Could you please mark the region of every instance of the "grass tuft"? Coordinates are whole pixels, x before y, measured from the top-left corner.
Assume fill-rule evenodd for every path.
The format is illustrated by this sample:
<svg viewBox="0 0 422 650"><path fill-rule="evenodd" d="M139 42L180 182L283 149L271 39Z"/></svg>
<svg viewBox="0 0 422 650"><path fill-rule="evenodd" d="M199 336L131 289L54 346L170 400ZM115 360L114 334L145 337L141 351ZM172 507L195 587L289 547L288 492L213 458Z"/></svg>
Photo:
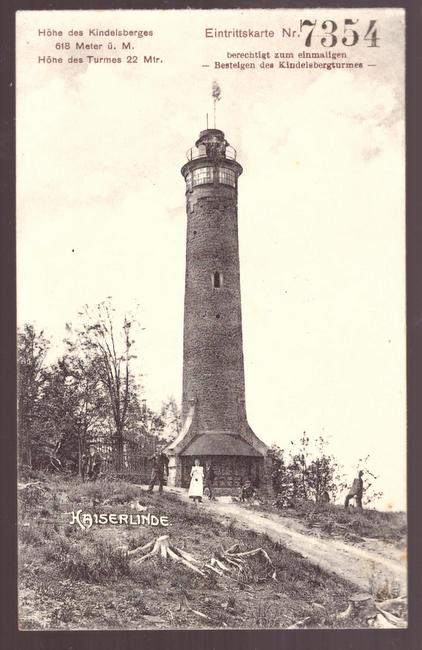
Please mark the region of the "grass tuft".
<svg viewBox="0 0 422 650"><path fill-rule="evenodd" d="M81 540L77 543L63 536L58 536L55 540L46 545L44 552L45 558L48 562L52 561L58 564L64 576L78 580L89 582L98 583L130 574L128 555L105 542L95 542L91 545L88 540Z"/></svg>

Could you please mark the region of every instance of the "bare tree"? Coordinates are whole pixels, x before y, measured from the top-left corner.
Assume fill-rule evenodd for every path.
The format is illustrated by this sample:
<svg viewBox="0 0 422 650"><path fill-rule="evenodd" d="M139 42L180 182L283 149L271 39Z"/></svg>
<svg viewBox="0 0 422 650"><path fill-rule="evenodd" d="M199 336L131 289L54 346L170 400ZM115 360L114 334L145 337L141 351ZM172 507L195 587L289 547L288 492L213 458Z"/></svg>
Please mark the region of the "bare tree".
<svg viewBox="0 0 422 650"><path fill-rule="evenodd" d="M137 357L131 351L134 341L131 337L131 331L133 320L126 314L123 318L123 322L117 329L114 322L114 310L109 299L99 304L93 312L86 305L80 314L84 321L78 337L82 347L86 353L95 363L99 378L106 390L111 411L116 449L116 467L119 472L123 467L124 445L124 433L127 422L130 402L134 397L135 385L134 378L131 372L131 360Z"/></svg>

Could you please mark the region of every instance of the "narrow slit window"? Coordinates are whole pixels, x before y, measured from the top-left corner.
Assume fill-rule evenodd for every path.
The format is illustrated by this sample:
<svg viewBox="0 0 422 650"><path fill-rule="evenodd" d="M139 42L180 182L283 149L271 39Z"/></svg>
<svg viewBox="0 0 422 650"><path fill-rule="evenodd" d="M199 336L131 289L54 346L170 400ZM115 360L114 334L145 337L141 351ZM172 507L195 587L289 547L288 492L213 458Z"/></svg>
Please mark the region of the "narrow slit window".
<svg viewBox="0 0 422 650"><path fill-rule="evenodd" d="M213 284L214 288L221 288L223 279L222 277L222 273L218 271L215 271L213 275Z"/></svg>

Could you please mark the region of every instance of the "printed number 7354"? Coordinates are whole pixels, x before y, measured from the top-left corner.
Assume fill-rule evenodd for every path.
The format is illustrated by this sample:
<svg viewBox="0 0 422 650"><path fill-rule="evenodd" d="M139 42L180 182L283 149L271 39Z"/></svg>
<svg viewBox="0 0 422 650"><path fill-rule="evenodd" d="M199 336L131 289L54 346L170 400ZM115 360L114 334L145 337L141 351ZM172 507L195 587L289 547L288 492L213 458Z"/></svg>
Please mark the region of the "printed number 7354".
<svg viewBox="0 0 422 650"><path fill-rule="evenodd" d="M332 20L324 20L321 24L321 28L325 34L317 35L321 37L321 44L325 47L333 47L338 44L341 36L341 43L345 46L353 46L357 44L360 38L358 31L353 28L360 20L344 19L343 32L343 37L338 31L338 26L336 22ZM378 41L380 40L377 34L376 20L370 20L366 31L361 40L368 41L368 47L379 47ZM306 19L300 21L300 31L303 32L303 27L311 27L306 36L305 47L311 47L314 30L317 24L317 20L313 21Z"/></svg>

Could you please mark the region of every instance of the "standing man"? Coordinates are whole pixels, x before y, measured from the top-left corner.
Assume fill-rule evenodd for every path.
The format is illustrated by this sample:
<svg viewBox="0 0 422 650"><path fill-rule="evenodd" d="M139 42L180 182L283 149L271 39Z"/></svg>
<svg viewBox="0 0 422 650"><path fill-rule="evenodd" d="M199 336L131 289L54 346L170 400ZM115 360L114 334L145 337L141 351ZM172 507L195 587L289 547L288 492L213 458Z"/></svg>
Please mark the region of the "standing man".
<svg viewBox="0 0 422 650"><path fill-rule="evenodd" d="M351 487L346 497L345 504L345 509L348 509L350 498L356 498L356 504L357 508L362 509L363 484L362 475L363 477L363 471L361 470L358 475L358 477L354 479Z"/></svg>
<svg viewBox="0 0 422 650"><path fill-rule="evenodd" d="M86 477L89 480L95 481L98 477L100 472L102 459L100 454L97 450L94 444L89 444L88 454L84 455L82 463L82 478L84 482Z"/></svg>
<svg viewBox="0 0 422 650"><path fill-rule="evenodd" d="M211 501L214 497L213 496L213 489L215 477L215 474L213 466L211 461L210 461L206 463L205 472L205 487L208 488L209 494L209 498Z"/></svg>
<svg viewBox="0 0 422 650"><path fill-rule="evenodd" d="M166 478L168 478L168 469L169 459L164 452L157 452L149 459L153 461L152 462L152 466L151 477L148 489L148 493L152 493L155 483L158 482L159 486L159 493L162 494L163 490L163 486Z"/></svg>

